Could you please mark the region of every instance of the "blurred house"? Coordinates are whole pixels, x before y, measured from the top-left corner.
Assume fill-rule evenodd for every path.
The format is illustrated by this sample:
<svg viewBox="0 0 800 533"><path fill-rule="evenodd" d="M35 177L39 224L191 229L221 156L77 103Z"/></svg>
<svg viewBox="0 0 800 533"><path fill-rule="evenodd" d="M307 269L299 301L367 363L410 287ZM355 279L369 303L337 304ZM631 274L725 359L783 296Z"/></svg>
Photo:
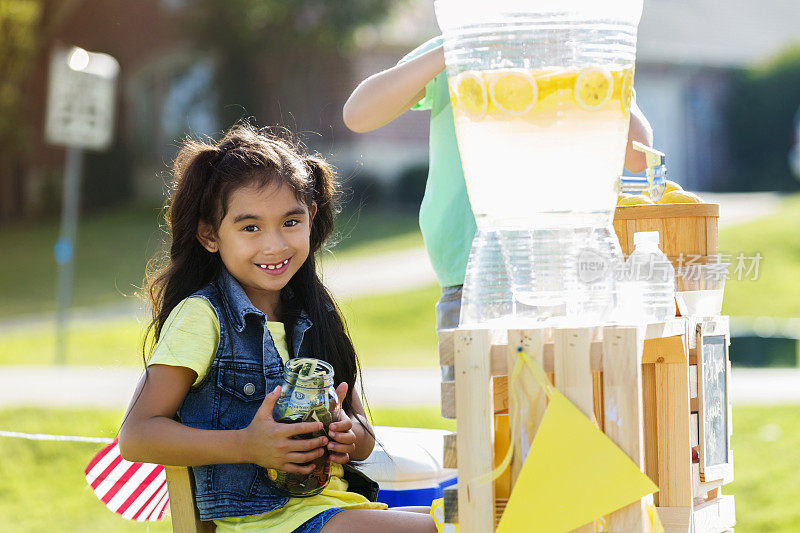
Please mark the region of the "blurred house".
<svg viewBox="0 0 800 533"><path fill-rule="evenodd" d="M44 42L30 81L31 100L29 121L35 134L33 154L18 176L21 204L13 206L20 212L8 212L0 201L0 220L19 215L59 209L64 149L47 145L42 137L47 93L47 73L51 52L58 48L76 46L114 56L120 64L115 143L109 151L102 153L85 152L82 200L93 207L128 201L160 202L169 176L170 164L177 150L177 142L188 133L197 136L218 134L228 124L221 124L214 73L218 62L228 59L200 51L187 23L193 2L189 0L61 0L46 4L42 26L46 28ZM330 153L339 139L349 133L341 119L341 106L349 93L352 76L348 73L344 59L338 50L331 50L328 55L304 59L294 73L253 72L257 84L278 83L285 89L280 99L258 101L259 108L241 111L255 117L259 126L267 125L263 117L281 115L271 125L278 123L297 131L318 132L307 140L312 147Z"/></svg>
<svg viewBox="0 0 800 533"><path fill-rule="evenodd" d="M192 0L62 0L44 3L44 42L27 90L32 95L28 123L36 135L28 159L14 176L1 176L0 220L59 209L64 149L46 146L43 136L49 54L59 46L76 46L113 55L121 65L115 144L109 152L86 154L83 198L86 205L97 206L132 200L156 201L161 197L177 140L187 133L214 134L227 125L219 123L214 73L220 58L199 51L186 24ZM799 38L800 13L795 0L728 0L646 0L640 29L636 82L638 101L654 127L656 147L667 153L670 176L693 190L725 190L729 168L726 155L725 129L721 113L733 72L770 57ZM428 163L428 112L408 112L381 129L365 134L354 134L343 126L340 108L355 85L369 75L395 64L400 57L438 32L431 0L402 0L384 24L359 30L356 49L345 58L341 49L299 59L302 66L293 73L260 71L252 74L265 83L280 83L281 97L259 103L259 109L248 110L262 125L279 110L280 123L296 131L314 132L306 139L313 147L332 157L343 176L375 177L389 182L404 171Z"/></svg>
<svg viewBox="0 0 800 533"><path fill-rule="evenodd" d="M727 158L723 110L732 74L741 69L772 57L788 45L800 42L800 10L796 0L727 0L645 0L639 31L635 87L638 102L654 128L655 147L666 152L669 176L692 190L726 190L730 167ZM439 33L435 20L432 0L412 0L399 6L393 18L379 28L362 32L362 53L354 58L354 71L358 80L395 64L397 60L419 44ZM392 177L406 167L426 160L428 121L427 112L407 113L381 129L354 137L346 159L357 160L367 172Z"/></svg>
<svg viewBox="0 0 800 533"><path fill-rule="evenodd" d="M156 188L157 172L164 170L164 148L188 126L210 131L216 127L213 109L208 99L211 65L191 52L187 38L182 34L179 16L185 2L178 0L138 0L132 3L121 0L63 0L46 6L42 23L44 39L30 82L32 97L29 123L33 125L35 136L32 158L24 173L25 211L32 212L59 208L64 149L47 145L43 138L50 54L58 48L77 46L93 51L108 53L117 59L121 67L118 83L117 118L115 139L111 148L104 153L86 152L84 157L83 200L96 206L108 202L117 202L141 196L148 189Z"/></svg>

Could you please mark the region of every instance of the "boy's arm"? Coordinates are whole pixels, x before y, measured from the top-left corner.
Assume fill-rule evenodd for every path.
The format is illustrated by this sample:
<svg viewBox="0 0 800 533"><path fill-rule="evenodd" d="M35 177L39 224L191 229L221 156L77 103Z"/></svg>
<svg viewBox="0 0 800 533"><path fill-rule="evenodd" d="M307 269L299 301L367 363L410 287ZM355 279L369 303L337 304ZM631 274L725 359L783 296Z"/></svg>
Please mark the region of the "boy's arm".
<svg viewBox="0 0 800 533"><path fill-rule="evenodd" d="M636 173L643 171L646 167L645 154L633 149L632 142L637 141L649 147L653 146L653 135L652 128L648 121L634 99L632 99L631 104L630 117L630 121L624 166L628 171Z"/></svg>
<svg viewBox="0 0 800 533"><path fill-rule="evenodd" d="M373 75L361 82L348 99L343 108L343 119L348 128L355 132L367 132L385 125L404 112L425 96L425 86L445 68L443 47L439 46L408 61Z"/></svg>

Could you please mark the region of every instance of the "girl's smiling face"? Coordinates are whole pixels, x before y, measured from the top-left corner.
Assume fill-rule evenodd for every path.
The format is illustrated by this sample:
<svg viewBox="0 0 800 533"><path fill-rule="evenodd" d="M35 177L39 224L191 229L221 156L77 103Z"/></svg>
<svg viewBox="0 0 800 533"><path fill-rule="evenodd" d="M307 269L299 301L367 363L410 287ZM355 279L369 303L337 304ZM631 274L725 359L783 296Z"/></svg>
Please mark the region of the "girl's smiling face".
<svg viewBox="0 0 800 533"><path fill-rule="evenodd" d="M201 222L198 228L198 239L209 252L219 252L222 262L233 277L238 281L253 304L267 314L269 320L279 320L280 291L305 262L309 255L311 223L317 207L313 203L311 210L295 196L294 191L286 185L271 184L265 187L248 186L233 191L230 195L226 213L215 233L209 224Z"/></svg>

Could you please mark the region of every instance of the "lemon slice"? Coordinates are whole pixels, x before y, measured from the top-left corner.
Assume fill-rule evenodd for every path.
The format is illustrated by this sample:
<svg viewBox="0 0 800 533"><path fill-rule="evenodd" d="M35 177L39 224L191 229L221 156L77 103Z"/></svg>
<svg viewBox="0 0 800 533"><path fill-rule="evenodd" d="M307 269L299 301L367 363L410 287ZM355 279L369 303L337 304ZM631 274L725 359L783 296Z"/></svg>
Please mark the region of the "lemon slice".
<svg viewBox="0 0 800 533"><path fill-rule="evenodd" d="M450 82L448 86L449 95L451 106L453 109L457 108L459 104L458 97L454 88L455 82Z"/></svg>
<svg viewBox="0 0 800 533"><path fill-rule="evenodd" d="M620 98L623 111L627 114L630 113L630 108L632 96L632 90L634 73L633 68L625 71L622 81Z"/></svg>
<svg viewBox="0 0 800 533"><path fill-rule="evenodd" d="M514 70L502 74L490 83L490 94L493 102L501 112L508 115L517 116L523 115L532 109L537 99L537 87L535 79L525 70Z"/></svg>
<svg viewBox="0 0 800 533"><path fill-rule="evenodd" d="M575 83L574 92L575 100L583 109L592 111L600 109L611 97L613 89L613 79L609 71L601 68L589 68L581 72Z"/></svg>
<svg viewBox="0 0 800 533"><path fill-rule="evenodd" d="M473 120L479 120L483 118L487 112L488 100L486 88L480 75L476 73L468 71L460 74L456 82L456 92L461 109Z"/></svg>

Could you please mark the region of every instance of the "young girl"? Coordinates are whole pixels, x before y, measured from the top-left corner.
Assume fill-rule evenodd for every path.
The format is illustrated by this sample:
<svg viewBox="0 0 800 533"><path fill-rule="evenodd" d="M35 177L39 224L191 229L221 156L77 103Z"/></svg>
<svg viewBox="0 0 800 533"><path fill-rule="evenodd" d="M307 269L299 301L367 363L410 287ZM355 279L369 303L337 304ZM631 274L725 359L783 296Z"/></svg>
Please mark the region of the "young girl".
<svg viewBox="0 0 800 533"><path fill-rule="evenodd" d="M336 305L317 275L314 255L333 231L336 179L330 167L321 158L305 155L288 142L241 124L232 129L219 143L186 142L174 164L175 185L166 215L172 239L168 264L147 279L154 317L148 329L156 343L119 435L121 453L127 460L193 467L196 503L202 520L214 520L218 532L326 532L388 531L435 532L434 523L426 508L389 509L353 491L376 492L376 483L346 464L351 460L364 460L373 449L375 439L354 386L358 369L356 354ZM284 363L294 357L313 357L327 361L334 369L338 395L343 407L339 419L330 425L328 435L311 439L291 438L323 429L319 421L285 425L272 419L273 408L280 394ZM309 498L287 498L267 483L266 468L307 475L315 466L306 464L323 455L326 446L330 454L332 478L326 490Z"/></svg>

